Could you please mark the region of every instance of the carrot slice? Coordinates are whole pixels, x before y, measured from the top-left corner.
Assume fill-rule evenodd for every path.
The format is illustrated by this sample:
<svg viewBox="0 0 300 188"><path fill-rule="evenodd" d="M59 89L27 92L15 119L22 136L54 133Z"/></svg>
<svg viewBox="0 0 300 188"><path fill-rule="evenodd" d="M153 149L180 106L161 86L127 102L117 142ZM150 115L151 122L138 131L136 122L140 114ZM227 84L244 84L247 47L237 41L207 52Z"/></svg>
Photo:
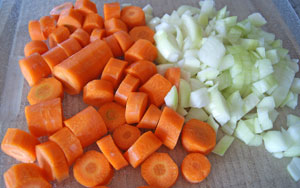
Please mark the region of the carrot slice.
<svg viewBox="0 0 300 188"><path fill-rule="evenodd" d="M58 46L54 46L56 47L52 48L48 51L42 55L43 59L44 59L51 70L53 73L53 68L57 65L61 63L63 61L68 58L68 56L65 51L65 50Z"/></svg>
<svg viewBox="0 0 300 188"><path fill-rule="evenodd" d="M134 42L128 33L124 31L118 31L113 34L121 48L124 53L132 46Z"/></svg>
<svg viewBox="0 0 300 188"><path fill-rule="evenodd" d="M22 130L14 128L8 128L3 139L1 144L1 148L3 152L19 161L26 163L33 163L36 159L35 146L41 143L35 138L35 137L28 133Z"/></svg>
<svg viewBox="0 0 300 188"><path fill-rule="evenodd" d="M41 41L34 40L29 42L25 45L24 50L24 54L26 57L31 55L36 52L36 53L41 54L42 54L48 51L48 48L45 42Z"/></svg>
<svg viewBox="0 0 300 188"><path fill-rule="evenodd" d="M28 30L31 40L46 40L46 39L42 31L41 26L39 21L35 20L30 20L28 24Z"/></svg>
<svg viewBox="0 0 300 188"><path fill-rule="evenodd" d="M112 102L108 102L100 106L99 110L98 111L103 119L107 127L108 131L112 132L118 127L124 125L126 121L125 118L125 108L122 106L116 103Z"/></svg>
<svg viewBox="0 0 300 188"><path fill-rule="evenodd" d="M168 107L164 107L159 121L155 131L155 135L162 141L164 145L170 149L174 149L176 145L184 123L184 118L175 111Z"/></svg>
<svg viewBox="0 0 300 188"><path fill-rule="evenodd" d="M112 3L105 3L103 7L104 19L107 20L112 19L110 18L115 18L119 19L120 17L121 10L120 3L118 2L114 2Z"/></svg>
<svg viewBox="0 0 300 188"><path fill-rule="evenodd" d="M106 186L95 186L97 187L92 187L95 188L109 188Z"/></svg>
<svg viewBox="0 0 300 188"><path fill-rule="evenodd" d="M152 43L156 42L154 40L154 35L155 33L150 27L146 26L137 26L133 28L132 28L129 33L129 34L134 41L136 41L140 39L144 39L150 41Z"/></svg>
<svg viewBox="0 0 300 188"><path fill-rule="evenodd" d="M115 144L110 134L106 136L97 141L97 144L99 148L110 163L116 170L119 170L129 165L128 164L128 163L118 148Z"/></svg>
<svg viewBox="0 0 300 188"><path fill-rule="evenodd" d="M107 134L107 129L103 120L99 113L98 113L91 105L83 110L72 117L64 121L65 126L69 128L78 139L79 139L82 146L83 147L90 145L95 142L104 135Z"/></svg>
<svg viewBox="0 0 300 188"><path fill-rule="evenodd" d="M65 127L64 127L49 137L49 140L56 143L61 149L63 151L66 158L69 166L71 166L75 160L83 154L83 149L79 140L70 130L69 128Z"/></svg>
<svg viewBox="0 0 300 188"><path fill-rule="evenodd" d="M84 155L77 159L73 167L73 173L75 178L77 182L84 186L89 187L91 187L99 185L105 185L109 183L113 176L114 172L112 168L107 160L103 154L99 152L94 150L87 151Z"/></svg>
<svg viewBox="0 0 300 188"><path fill-rule="evenodd" d="M95 28L92 32L90 36L90 42L92 42L98 39L102 39L101 40L105 37L106 34L105 29L103 29Z"/></svg>
<svg viewBox="0 0 300 188"><path fill-rule="evenodd" d="M138 186L140 187L136 187L139 188L156 188L152 186Z"/></svg>
<svg viewBox="0 0 300 188"><path fill-rule="evenodd" d="M68 57L78 52L82 48L80 44L77 40L73 38L70 38L68 39L63 42L57 45L60 47L64 50Z"/></svg>
<svg viewBox="0 0 300 188"><path fill-rule="evenodd" d="M128 7L124 7L121 12L121 20L123 20L129 28L130 29L136 26L141 26L146 24L145 21L145 15L143 10L142 9L142 8L135 6L126 6Z"/></svg>
<svg viewBox="0 0 300 188"><path fill-rule="evenodd" d="M32 187L51 188L52 187L50 183L46 180L41 169L35 164L26 163L22 163L20 164L16 164L9 168L4 174L4 178L5 184L7 188L15 188L28 187Z"/></svg>
<svg viewBox="0 0 300 188"><path fill-rule="evenodd" d="M95 13L90 13L86 15L85 18L83 25L83 29L89 33L91 33L93 29L98 28L102 29L104 24L103 19L99 14Z"/></svg>
<svg viewBox="0 0 300 188"><path fill-rule="evenodd" d="M188 182L193 183L198 183L202 181L209 175L211 167L211 165L209 161L206 156L200 153L191 153L187 155L186 155L181 165L181 171L183 176Z"/></svg>
<svg viewBox="0 0 300 188"><path fill-rule="evenodd" d="M136 140L140 137L141 133L139 129L137 127L125 124L121 126L120 126L114 130L113 134L112 136L115 143L121 150L126 150L133 145Z"/></svg>
<svg viewBox="0 0 300 188"><path fill-rule="evenodd" d="M145 113L143 117L139 123L138 123L137 127L140 128L151 129L155 129L157 125L160 118L161 114L162 113L160 109L158 109L155 105L151 104Z"/></svg>
<svg viewBox="0 0 300 188"><path fill-rule="evenodd" d="M157 70L155 64L152 62L144 60L139 60L141 61L138 61L129 65L126 69L126 73L130 74L137 78L139 78L142 84L143 84L150 78L155 74L157 73Z"/></svg>
<svg viewBox="0 0 300 188"><path fill-rule="evenodd" d="M50 16L45 16L41 17L39 21L41 26L42 31L45 37L48 38L49 34L53 32L55 30L56 26L56 22L54 18Z"/></svg>
<svg viewBox="0 0 300 188"><path fill-rule="evenodd" d="M90 41L90 37L88 33L84 30L80 28L76 29L70 36L71 38L75 38L80 43L82 47L84 47L88 45Z"/></svg>
<svg viewBox="0 0 300 188"><path fill-rule="evenodd" d="M126 75L126 76L119 86L119 87L116 92L114 98L115 101L124 106L126 105L128 97L130 93L136 91L140 84L140 80L129 74Z"/></svg>
<svg viewBox="0 0 300 188"><path fill-rule="evenodd" d="M126 105L125 116L126 121L128 124L139 123L143 116L148 104L148 97L146 93L140 92L131 92L129 95Z"/></svg>
<svg viewBox="0 0 300 188"><path fill-rule="evenodd" d="M111 83L109 81L105 80L93 80L86 84L86 85L83 90L83 101L87 104L95 106L97 106L97 107L104 103L113 101L113 87Z"/></svg>
<svg viewBox="0 0 300 188"><path fill-rule="evenodd" d="M111 50L114 56L114 57L118 57L123 56L123 53L121 48L116 39L113 35L111 35L105 38L102 39L107 43Z"/></svg>
<svg viewBox="0 0 300 188"><path fill-rule="evenodd" d="M63 83L66 92L70 94L78 94L81 90L85 84L92 80L97 78L100 74L108 61L113 55L108 45L104 41L98 40L91 43L84 48L68 58L61 63L54 67L53 71L53 75L59 80Z"/></svg>
<svg viewBox="0 0 300 188"><path fill-rule="evenodd" d="M157 187L170 187L175 184L179 174L177 165L169 155L168 153L153 153L150 157L145 160L141 166L141 174L144 180L150 185Z"/></svg>
<svg viewBox="0 0 300 188"><path fill-rule="evenodd" d="M89 0L77 0L75 3L74 9L77 10L84 15L87 15L89 13L97 13L97 11L96 4Z"/></svg>
<svg viewBox="0 0 300 188"><path fill-rule="evenodd" d="M56 47L55 46L59 43L60 43L64 41L69 38L70 32L67 28L63 26L60 26L56 28L49 36L49 44L50 48Z"/></svg>
<svg viewBox="0 0 300 188"><path fill-rule="evenodd" d="M61 12L57 22L58 27L59 26L64 26L70 29L72 33L76 28L80 28L82 26L83 20L83 15L79 12L73 9L66 9Z"/></svg>
<svg viewBox="0 0 300 188"><path fill-rule="evenodd" d="M108 20L105 20L104 24L106 31L106 33L108 36L114 33L119 31L123 31L127 32L128 30L126 24L120 19L116 18L112 18Z"/></svg>
<svg viewBox="0 0 300 188"><path fill-rule="evenodd" d="M113 84L114 88L116 89L119 85L124 76L124 72L126 65L127 67L128 62L114 58L111 58L106 65L102 73L101 78L101 79L109 81Z"/></svg>
<svg viewBox="0 0 300 188"><path fill-rule="evenodd" d="M179 67L170 67L172 68L168 68L165 73L165 75L164 75L166 79L170 81L171 84L176 86L176 87L179 92L179 85L181 76L181 72Z"/></svg>
<svg viewBox="0 0 300 188"><path fill-rule="evenodd" d="M73 7L73 3L71 2L66 2L64 3L54 7L50 12L50 14L57 22L59 17L59 16L62 11L65 10L72 9Z"/></svg>
<svg viewBox="0 0 300 188"><path fill-rule="evenodd" d="M143 39L140 39L134 43L125 53L125 60L126 60L130 63L140 60L144 60L153 61L157 58L157 53L158 53L156 48L152 43L147 40Z"/></svg>
<svg viewBox="0 0 300 188"><path fill-rule="evenodd" d="M140 136L136 141L124 154L124 156L131 165L135 168L138 166L147 158L158 149L159 149L162 144L162 142L150 131L148 131Z"/></svg>
<svg viewBox="0 0 300 188"><path fill-rule="evenodd" d="M145 84L140 87L139 91L147 93L152 104L157 105L155 106L160 107L163 103L164 105L164 98L170 90L172 86L172 84L165 78L159 74L156 74L150 78Z"/></svg>

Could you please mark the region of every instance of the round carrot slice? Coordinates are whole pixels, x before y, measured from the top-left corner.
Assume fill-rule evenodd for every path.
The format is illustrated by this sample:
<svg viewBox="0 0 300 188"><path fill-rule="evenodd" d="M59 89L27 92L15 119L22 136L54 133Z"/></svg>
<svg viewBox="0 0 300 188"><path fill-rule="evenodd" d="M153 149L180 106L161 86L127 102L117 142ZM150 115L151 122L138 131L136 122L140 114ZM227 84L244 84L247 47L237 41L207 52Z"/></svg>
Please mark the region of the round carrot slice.
<svg viewBox="0 0 300 188"><path fill-rule="evenodd" d="M141 7L134 6L126 6L128 7L124 7L121 12L121 20L124 21L129 28L130 29L136 26L146 25L145 24L145 14Z"/></svg>
<svg viewBox="0 0 300 188"><path fill-rule="evenodd" d="M113 139L115 143L120 149L125 150L126 150L133 145L134 142L140 137L141 133L139 129L137 127L125 124L125 125L120 126L114 130L113 135Z"/></svg>
<svg viewBox="0 0 300 188"><path fill-rule="evenodd" d="M29 42L25 45L24 50L24 54L26 57L31 55L32 54L36 52L40 54L42 54L48 51L48 48L45 42L44 41L34 40Z"/></svg>
<svg viewBox="0 0 300 188"><path fill-rule="evenodd" d="M154 35L155 33L150 27L146 26L137 26L133 28L132 28L129 33L129 34L134 41L136 41L140 39L144 39L150 41L152 43L154 43Z"/></svg>

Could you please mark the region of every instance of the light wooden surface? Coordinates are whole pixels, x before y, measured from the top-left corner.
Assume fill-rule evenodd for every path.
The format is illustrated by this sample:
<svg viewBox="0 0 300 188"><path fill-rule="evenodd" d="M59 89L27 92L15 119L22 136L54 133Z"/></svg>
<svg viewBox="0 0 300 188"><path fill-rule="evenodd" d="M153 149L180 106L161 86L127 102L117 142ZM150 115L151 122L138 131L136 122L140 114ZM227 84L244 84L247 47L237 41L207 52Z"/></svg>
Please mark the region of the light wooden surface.
<svg viewBox="0 0 300 188"><path fill-rule="evenodd" d="M27 131L26 121L24 115L24 106L28 105L26 98L29 88L28 84L24 81L18 66L18 60L23 57L23 47L30 39L28 35L27 26L28 21L48 14L52 7L63 2L62 0L9 0L0 2L1 6L0 13L1 20L0 25L0 90L1 94L0 115L1 134L0 139L2 140L6 130L9 127L16 127ZM263 146L257 147L249 147L236 139L223 158L210 153L208 157L212 165L211 173L206 180L199 184L189 184L180 175L174 187L178 188L187 187L211 187L215 188L224 187L270 187L274 188L285 187L300 187L300 182L295 183L286 171L286 167L290 160L289 158L281 159L280 160L273 157L265 150ZM282 39L284 47L290 49L290 55L294 58L299 58L299 47L283 21L271 0L216 0L216 7L219 9L226 4L232 15L237 15L240 20L246 18L250 13L257 12L261 12L268 22L266 30L275 33L277 38ZM140 174L140 168L134 169L131 167L127 167L117 172L116 173L109 187L114 188L134 188L142 185L146 185ZM198 0L151 0L147 1L141 0L123 1L124 2L129 2L136 5L143 6L149 3L154 7L154 15L161 16L165 13L171 13L172 10L183 4L198 6ZM63 102L64 112L65 117L69 118L87 106L82 102L82 95L72 96L66 95ZM0 183L0 187L5 187L2 175L9 167L17 162L13 159L0 152L0 170L1 174ZM168 152L180 167L181 162L186 154L179 142L174 151L170 151L164 147L159 148L159 152ZM298 105L296 112L286 108L280 111L280 117L276 122L275 128L279 129L280 124L285 127L285 114L290 113L300 115L300 109ZM59 184L54 183L54 187L71 187L73 188L82 187L72 178L72 168L70 171L70 178ZM104 1L94 0L97 4L101 15ZM86 150L94 149L98 150L97 146L93 145ZM300 77L299 72L296 77Z"/></svg>

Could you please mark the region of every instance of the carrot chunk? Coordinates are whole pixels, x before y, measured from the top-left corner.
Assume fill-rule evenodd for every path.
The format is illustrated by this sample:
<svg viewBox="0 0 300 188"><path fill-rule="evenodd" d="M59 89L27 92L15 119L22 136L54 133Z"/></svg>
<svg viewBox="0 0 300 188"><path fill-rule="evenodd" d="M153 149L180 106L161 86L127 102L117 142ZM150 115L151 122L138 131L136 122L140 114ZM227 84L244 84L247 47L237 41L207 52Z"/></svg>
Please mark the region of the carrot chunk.
<svg viewBox="0 0 300 188"><path fill-rule="evenodd" d="M181 72L179 67L170 67L172 68L168 68L165 73L165 75L164 75L166 79L170 81L171 84L176 86L176 87L179 92L179 85L181 76Z"/></svg>
<svg viewBox="0 0 300 188"><path fill-rule="evenodd" d="M53 73L53 67L59 64L63 61L68 58L68 56L65 51L65 50L58 46L54 46L56 47L52 48L48 51L42 55L43 59L44 59L51 70Z"/></svg>
<svg viewBox="0 0 300 188"><path fill-rule="evenodd" d="M56 22L54 18L50 16L45 16L41 17L39 21L41 26L42 31L45 37L48 38L49 34L53 32L55 30L56 26Z"/></svg>
<svg viewBox="0 0 300 188"><path fill-rule="evenodd" d="M64 50L68 57L76 53L83 48L81 47L80 43L77 40L73 38L70 38L68 39L63 42L57 45L60 47Z"/></svg>
<svg viewBox="0 0 300 188"><path fill-rule="evenodd" d="M125 53L125 60L126 60L130 63L137 61L142 60L154 61L157 57L157 53L158 53L156 48L152 43L147 40L143 39L140 39L134 43Z"/></svg>
<svg viewBox="0 0 300 188"><path fill-rule="evenodd" d="M73 3L71 2L66 2L64 3L54 7L50 12L50 14L57 22L59 17L59 16L62 11L65 10L72 9L73 7Z"/></svg>
<svg viewBox="0 0 300 188"><path fill-rule="evenodd" d="M134 42L128 33L124 31L118 31L113 34L121 48L124 54L131 46L132 46Z"/></svg>
<svg viewBox="0 0 300 188"><path fill-rule="evenodd" d="M39 21L35 20L30 20L28 24L28 30L31 40L46 40L46 39L42 31L41 26Z"/></svg>
<svg viewBox="0 0 300 188"><path fill-rule="evenodd" d="M129 95L126 105L125 116L126 121L128 124L139 123L143 116L148 104L148 97L146 93L140 92L131 92Z"/></svg>
<svg viewBox="0 0 300 188"><path fill-rule="evenodd" d="M112 3L105 3L103 7L104 19L107 20L112 19L110 18L115 18L120 19L121 10L120 5L120 3L118 2L114 2Z"/></svg>
<svg viewBox="0 0 300 188"><path fill-rule="evenodd" d="M112 18L108 20L105 20L104 24L106 31L106 33L108 36L114 33L119 31L123 31L127 32L128 30L126 24L120 19L114 18Z"/></svg>
<svg viewBox="0 0 300 188"><path fill-rule="evenodd" d="M92 32L90 36L90 42L92 42L98 39L102 39L101 40L105 37L106 34L105 29L103 29L95 28Z"/></svg>
<svg viewBox="0 0 300 188"><path fill-rule="evenodd" d="M74 7L75 10L77 10L84 15L86 15L90 13L97 13L97 11L96 4L89 0L76 0Z"/></svg>
<svg viewBox="0 0 300 188"><path fill-rule="evenodd" d="M56 46L57 44L62 42L69 38L70 34L70 32L67 28L63 26L60 26L56 28L49 36L49 44L50 48L52 48Z"/></svg>
<svg viewBox="0 0 300 188"><path fill-rule="evenodd" d="M140 128L151 129L155 129L157 125L160 118L161 114L162 113L160 109L158 109L155 105L151 104L145 113L143 117L139 123L138 123L137 127Z"/></svg>
<svg viewBox="0 0 300 188"><path fill-rule="evenodd" d="M136 140L140 137L141 133L139 129L137 127L125 124L124 125L117 127L114 131L112 136L115 143L121 150L126 150L133 145Z"/></svg>
<svg viewBox="0 0 300 188"><path fill-rule="evenodd" d="M48 48L45 42L36 40L34 40L29 42L25 45L24 50L24 54L26 57L31 55L36 52L36 53L41 54L42 54L48 51Z"/></svg>
<svg viewBox="0 0 300 188"><path fill-rule="evenodd" d="M157 73L157 70L155 64L152 62L144 60L139 60L141 61L138 61L129 65L126 69L126 73L130 74L137 78L139 78L142 84L143 84L150 78L155 74Z"/></svg>
<svg viewBox="0 0 300 188"><path fill-rule="evenodd" d="M84 47L88 45L90 41L90 37L88 33L84 30L80 28L76 29L70 36L71 38L75 38L80 43L82 47Z"/></svg>
<svg viewBox="0 0 300 188"><path fill-rule="evenodd" d="M82 26L83 20L83 15L79 12L73 9L66 9L61 12L57 22L58 27L59 26L64 26L70 29L72 33L76 28L80 28Z"/></svg>
<svg viewBox="0 0 300 188"><path fill-rule="evenodd" d="M130 29L136 26L141 26L146 24L145 21L145 15L143 10L142 9L142 8L135 6L126 6L128 7L124 7L121 11L121 20L123 20L129 28Z"/></svg>
<svg viewBox="0 0 300 188"><path fill-rule="evenodd" d="M123 56L123 53L121 48L118 42L114 36L112 35L109 36L105 38L102 39L107 43L111 50L114 56L114 57L118 57Z"/></svg>
<svg viewBox="0 0 300 188"><path fill-rule="evenodd" d="M97 28L102 29L104 24L103 19L99 14L95 13L90 13L86 15L85 18L83 25L83 29L89 33L91 33L93 29Z"/></svg>
<svg viewBox="0 0 300 188"><path fill-rule="evenodd" d="M132 28L129 33L129 34L134 41L136 41L140 39L144 39L150 41L152 43L156 42L154 40L154 35L155 33L150 27L146 26L137 26L133 28Z"/></svg>

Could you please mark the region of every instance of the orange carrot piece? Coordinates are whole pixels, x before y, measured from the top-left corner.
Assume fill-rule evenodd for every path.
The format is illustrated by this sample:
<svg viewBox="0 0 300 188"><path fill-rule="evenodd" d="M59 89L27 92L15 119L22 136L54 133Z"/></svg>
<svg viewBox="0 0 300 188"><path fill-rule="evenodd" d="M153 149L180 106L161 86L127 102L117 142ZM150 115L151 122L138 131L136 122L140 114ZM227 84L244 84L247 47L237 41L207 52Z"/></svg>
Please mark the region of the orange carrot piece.
<svg viewBox="0 0 300 188"><path fill-rule="evenodd" d="M42 169L35 164L25 163L19 163L21 164L16 164L9 168L4 174L4 179L6 187L7 188L15 188L28 187L32 187L51 188L52 187L50 183L46 180L43 174Z"/></svg>
<svg viewBox="0 0 300 188"><path fill-rule="evenodd" d="M77 28L80 28L82 26L83 20L83 15L79 12L73 9L66 9L61 12L57 22L58 27L59 26L64 26L68 28L72 31L73 31Z"/></svg>
<svg viewBox="0 0 300 188"><path fill-rule="evenodd" d="M124 53L132 46L134 42L133 40L127 32L123 31L118 31L113 34L118 42L121 48Z"/></svg>
<svg viewBox="0 0 300 188"><path fill-rule="evenodd" d="M111 135L108 135L104 137L97 141L97 145L107 159L113 167L117 170L119 170L129 165L128 164L128 163L124 157L121 152L115 144L113 140Z"/></svg>
<svg viewBox="0 0 300 188"><path fill-rule="evenodd" d="M147 93L149 97L150 102L158 107L160 107L163 103L164 105L164 98L170 90L172 86L172 85L167 79L162 76L158 74L156 74L150 78L145 84L140 87L139 91Z"/></svg>
<svg viewBox="0 0 300 188"><path fill-rule="evenodd" d="M55 30L56 26L56 22L54 18L50 16L45 16L41 17L39 21L41 26L42 31L45 37L48 38L49 34L53 32Z"/></svg>
<svg viewBox="0 0 300 188"><path fill-rule="evenodd" d="M57 44L62 42L69 38L70 32L67 28L63 26L60 26L56 28L49 36L49 44L50 48L52 48L56 46Z"/></svg>
<svg viewBox="0 0 300 188"><path fill-rule="evenodd" d="M29 86L32 86L39 82L41 79L47 77L51 72L50 68L40 54L36 53L33 54L20 60L19 61L19 65L22 73L27 82L28 82Z"/></svg>
<svg viewBox="0 0 300 188"><path fill-rule="evenodd" d="M115 101L124 106L126 105L128 97L131 92L137 91L138 88L140 84L140 80L129 74L127 74L125 78L123 80L119 86L119 87L116 92L114 98Z"/></svg>
<svg viewBox="0 0 300 188"><path fill-rule="evenodd" d="M39 21L35 20L31 20L30 22L29 20L28 26L28 30L31 40L46 40L46 39L42 31L41 26Z"/></svg>
<svg viewBox="0 0 300 188"><path fill-rule="evenodd" d="M101 78L101 79L109 81L112 83L115 89L118 87L121 81L124 77L124 72L126 65L127 67L128 62L114 58L111 58L106 65L102 73Z"/></svg>
<svg viewBox="0 0 300 188"><path fill-rule="evenodd" d="M54 46L56 47L52 48L48 51L42 55L43 58L53 73L53 68L57 65L64 61L64 60L68 58L68 56L65 51L65 50L58 46Z"/></svg>
<svg viewBox="0 0 300 188"><path fill-rule="evenodd" d="M59 17L59 16L62 11L65 10L72 9L73 7L73 3L71 2L66 2L64 3L54 7L50 12L50 14L57 22Z"/></svg>
<svg viewBox="0 0 300 188"><path fill-rule="evenodd" d="M124 7L121 11L121 20L125 22L129 29L130 29L136 26L142 26L146 24L145 21L145 15L143 10L142 9L142 8L135 6L126 6L128 7Z"/></svg>
<svg viewBox="0 0 300 188"><path fill-rule="evenodd" d="M64 50L68 57L76 53L83 48L81 47L80 43L77 40L73 38L70 38L68 39L63 42L57 45L60 47Z"/></svg>
<svg viewBox="0 0 300 188"><path fill-rule="evenodd" d="M104 19L107 20L112 19L110 18L115 18L120 19L121 10L120 3L118 2L115 2L111 3L105 3L103 7Z"/></svg>
<svg viewBox="0 0 300 188"><path fill-rule="evenodd" d="M162 144L162 142L150 131L148 131L140 136L136 141L124 154L124 156L131 165L135 168L138 166L147 158L158 149L159 149Z"/></svg>
<svg viewBox="0 0 300 188"><path fill-rule="evenodd" d="M137 127L130 125L125 124L121 126L120 126L114 130L113 134L112 136L115 143L121 150L126 150L134 144L136 140L140 137L141 133L139 129Z"/></svg>
<svg viewBox="0 0 300 188"><path fill-rule="evenodd" d="M83 25L83 29L89 33L91 33L93 29L97 28L102 29L104 24L103 19L99 14L95 13L90 13L86 15L85 18Z"/></svg>
<svg viewBox="0 0 300 188"><path fill-rule="evenodd" d="M184 123L184 118L175 111L168 107L164 107L159 121L155 131L155 135L162 141L164 145L170 149L174 149L176 145Z"/></svg>
<svg viewBox="0 0 300 188"><path fill-rule="evenodd" d="M65 60L61 63L54 67L53 71L53 75L59 80L63 83L65 91L70 94L79 94L85 84L92 80L97 78L100 74L108 61L113 55L108 45L104 41L98 40L90 44Z"/></svg>
<svg viewBox="0 0 300 188"><path fill-rule="evenodd" d="M133 28L132 28L129 33L129 34L134 41L136 41L140 39L144 39L150 41L152 43L156 42L154 40L154 35L155 33L150 27L146 26L137 26Z"/></svg>
<svg viewBox="0 0 300 188"><path fill-rule="evenodd" d="M176 86L176 87L179 92L179 85L181 76L181 72L179 67L170 67L172 68L168 68L165 73L165 75L164 75L166 79L170 81L171 84Z"/></svg>
<svg viewBox="0 0 300 188"><path fill-rule="evenodd" d="M119 31L123 31L127 32L128 30L126 24L120 19L116 18L112 18L108 20L105 20L104 24L106 31L106 33L108 36L114 33Z"/></svg>
<svg viewBox="0 0 300 188"><path fill-rule="evenodd" d="M31 55L36 52L36 53L41 54L42 54L48 51L48 48L45 42L41 41L34 40L29 42L25 45L24 50L24 54L26 57Z"/></svg>
<svg viewBox="0 0 300 188"><path fill-rule="evenodd" d="M206 156L200 153L191 153L187 155L186 155L182 162L181 167L181 171L183 176L188 182L193 183L198 183L202 181L209 175L211 167L211 165L209 161Z"/></svg>
<svg viewBox="0 0 300 188"><path fill-rule="evenodd" d="M146 93L140 92L131 92L129 95L126 105L125 116L126 121L128 124L139 123L143 116L148 104L148 97Z"/></svg>
<svg viewBox="0 0 300 188"><path fill-rule="evenodd" d="M103 119L105 123L108 130L108 131L113 132L116 128L125 124L126 123L125 116L125 108L122 106L116 103L112 102L108 102L100 106L99 110L98 111Z"/></svg>
<svg viewBox="0 0 300 188"><path fill-rule="evenodd" d="M116 39L113 35L111 35L105 38L103 38L103 42L104 41L107 43L111 50L114 56L114 57L118 57L123 56L123 53L121 48Z"/></svg>
<svg viewBox="0 0 300 188"><path fill-rule="evenodd" d="M105 37L106 34L105 29L103 29L95 28L92 32L90 36L90 42L92 42L98 39L102 39L101 40Z"/></svg>
<svg viewBox="0 0 300 188"><path fill-rule="evenodd" d="M104 135L107 134L107 129L103 120L99 113L91 106L89 106L83 110L72 117L64 121L65 126L69 128L78 139L79 139L82 146L83 147L90 145L95 142L99 139Z"/></svg>
<svg viewBox="0 0 300 188"><path fill-rule="evenodd" d="M102 104L113 101L113 92L114 94L113 88L113 84L106 80L94 80L89 82L84 86L83 93L83 101L87 104L92 105L97 107L101 105Z"/></svg>
<svg viewBox="0 0 300 188"><path fill-rule="evenodd" d="M143 117L140 122L139 122L137 126L138 128L151 129L155 129L157 125L160 118L161 114L162 113L160 109L158 109L155 105L151 104L145 113Z"/></svg>
<svg viewBox="0 0 300 188"><path fill-rule="evenodd" d="M28 102L32 105L45 101L53 99L59 97L62 99L64 94L63 91L63 87L61 83L56 79L53 77L49 77L51 78L45 78L43 79L37 84L31 88L27 96Z"/></svg>
<svg viewBox="0 0 300 188"><path fill-rule="evenodd" d="M62 118L63 120L63 112L62 108L61 99L59 98L49 100L41 102L33 105L27 106L25 108L25 115L30 133L35 136L37 137L50 135L57 131L63 127Z"/></svg>
<svg viewBox="0 0 300 188"><path fill-rule="evenodd" d="M109 188L106 186L95 186L97 187L92 187L95 188Z"/></svg>
<svg viewBox="0 0 300 188"><path fill-rule="evenodd" d="M142 84L143 84L150 78L155 74L157 73L157 70L155 64L152 62L144 60L139 60L141 61L138 61L129 65L126 69L126 73L130 74L137 78L139 78Z"/></svg>
<svg viewBox="0 0 300 188"><path fill-rule="evenodd" d="M69 128L65 127L64 127L49 137L49 140L56 143L61 149L63 151L66 158L69 166L71 166L75 160L83 154L83 149L79 140L70 130Z"/></svg>
<svg viewBox="0 0 300 188"><path fill-rule="evenodd" d="M125 53L125 60L126 60L130 63L141 60L146 60L151 61L153 62L157 57L157 53L158 53L156 48L152 43L147 40L143 39L140 39L134 43Z"/></svg>
<svg viewBox="0 0 300 188"><path fill-rule="evenodd" d="M22 130L14 128L8 128L4 137L1 144L1 148L3 152L19 161L26 163L33 163L36 159L35 146L41 143L35 137L28 133Z"/></svg>
<svg viewBox="0 0 300 188"><path fill-rule="evenodd" d="M153 153L150 157L145 160L141 166L141 174L144 180L150 185L157 187L172 187L175 183L178 177L179 172L178 167L177 165L169 155L168 153Z"/></svg>
<svg viewBox="0 0 300 188"><path fill-rule="evenodd" d="M199 120L193 119L192 119L185 123L182 131L181 140L183 146L186 151L191 152L197 152L201 153L205 155L209 154L212 151L216 144L216 134L213 128L208 124Z"/></svg>
<svg viewBox="0 0 300 188"><path fill-rule="evenodd" d="M90 13L97 13L97 11L96 4L89 0L78 0L75 2L74 9L79 11L81 14L86 15Z"/></svg>
<svg viewBox="0 0 300 188"><path fill-rule="evenodd" d="M139 188L156 188L152 186L138 186L140 187L136 187Z"/></svg>
<svg viewBox="0 0 300 188"><path fill-rule="evenodd" d="M71 38L75 38L80 43L82 47L84 47L88 45L90 41L90 37L88 33L84 30L80 28L76 29L70 36Z"/></svg>
<svg viewBox="0 0 300 188"><path fill-rule="evenodd" d="M89 150L91 151L87 151L84 155L77 159L73 167L73 173L75 178L77 182L84 186L89 187L91 187L99 185L105 185L109 183L113 176L114 172L108 161L103 154L99 152L94 150Z"/></svg>

